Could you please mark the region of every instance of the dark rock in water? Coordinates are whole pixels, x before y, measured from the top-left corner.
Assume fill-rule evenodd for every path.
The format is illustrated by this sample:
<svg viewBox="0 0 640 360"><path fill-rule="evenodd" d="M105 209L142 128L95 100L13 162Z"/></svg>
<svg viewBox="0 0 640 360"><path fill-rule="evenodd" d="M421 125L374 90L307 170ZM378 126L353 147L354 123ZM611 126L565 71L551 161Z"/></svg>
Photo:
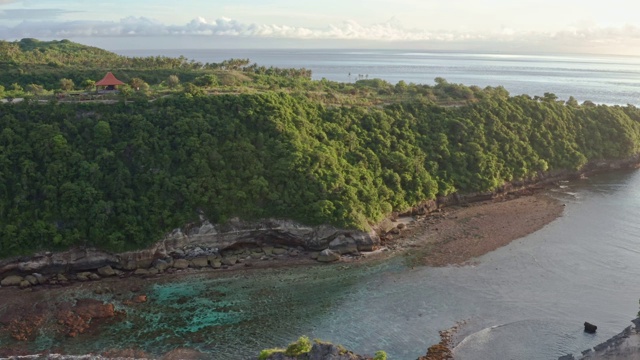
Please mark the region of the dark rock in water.
<svg viewBox="0 0 640 360"><path fill-rule="evenodd" d="M572 354L568 354L568 355L563 356L558 359L559 360L575 360L575 358Z"/></svg>
<svg viewBox="0 0 640 360"><path fill-rule="evenodd" d="M584 325L584 332L590 333L592 334L596 332L597 328L597 326L589 323L587 322L585 322Z"/></svg>

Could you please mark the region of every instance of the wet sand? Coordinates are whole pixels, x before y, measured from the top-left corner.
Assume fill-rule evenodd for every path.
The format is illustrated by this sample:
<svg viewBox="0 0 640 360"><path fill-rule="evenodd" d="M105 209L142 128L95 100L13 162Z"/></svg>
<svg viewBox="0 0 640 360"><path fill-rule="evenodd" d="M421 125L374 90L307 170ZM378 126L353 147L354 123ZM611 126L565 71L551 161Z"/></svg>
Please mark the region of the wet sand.
<svg viewBox="0 0 640 360"><path fill-rule="evenodd" d="M562 203L540 193L526 196L514 196L510 198L471 204L459 207L450 207L424 217L399 219L398 223L407 224L404 228L392 234L385 236L385 245L391 251L381 251L368 256L342 257L344 262L358 262L373 258L380 260L388 257L407 256L413 266L435 266L462 265L469 263L475 258L494 250L543 227L561 215L564 208ZM226 270L205 269L201 270L190 269L173 273L145 277L131 276L58 286L45 285L23 290L15 287L0 289L0 316L15 313L29 314L33 309L33 304L48 304L47 312L55 311L55 299L72 298L74 293L87 295L101 290L114 294L114 300L121 303L136 296L148 283L174 281L180 277L206 273L209 276L227 276L232 272L242 272L250 276L260 276L260 268L322 266L317 262L309 258L309 254L303 252L299 257L255 262L250 265L239 264ZM28 353L24 342L14 342L1 352L0 356ZM0 335L7 339L7 329L0 325Z"/></svg>
<svg viewBox="0 0 640 360"><path fill-rule="evenodd" d="M449 208L414 222L399 239L390 241L405 249L415 265L437 266L462 265L477 257L497 249L538 230L562 215L564 204L542 193L530 195L471 204L465 207Z"/></svg>

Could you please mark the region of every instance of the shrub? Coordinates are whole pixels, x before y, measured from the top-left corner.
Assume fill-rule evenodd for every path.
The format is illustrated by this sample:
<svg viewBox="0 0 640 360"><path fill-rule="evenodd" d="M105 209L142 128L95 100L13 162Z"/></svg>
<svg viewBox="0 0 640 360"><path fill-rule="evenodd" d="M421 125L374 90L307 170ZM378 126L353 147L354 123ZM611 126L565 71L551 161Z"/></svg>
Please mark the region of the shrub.
<svg viewBox="0 0 640 360"><path fill-rule="evenodd" d="M374 357L373 360L387 360L387 355L385 351L380 350L376 352Z"/></svg>
<svg viewBox="0 0 640 360"><path fill-rule="evenodd" d="M284 349L278 348L274 348L270 349L265 349L261 351L258 357L258 360L266 360L271 356L276 353L279 353L284 351Z"/></svg>
<svg viewBox="0 0 640 360"><path fill-rule="evenodd" d="M290 344L285 351L285 355L290 356L298 356L302 354L307 353L311 351L312 345L310 339L306 336L302 336L295 342Z"/></svg>

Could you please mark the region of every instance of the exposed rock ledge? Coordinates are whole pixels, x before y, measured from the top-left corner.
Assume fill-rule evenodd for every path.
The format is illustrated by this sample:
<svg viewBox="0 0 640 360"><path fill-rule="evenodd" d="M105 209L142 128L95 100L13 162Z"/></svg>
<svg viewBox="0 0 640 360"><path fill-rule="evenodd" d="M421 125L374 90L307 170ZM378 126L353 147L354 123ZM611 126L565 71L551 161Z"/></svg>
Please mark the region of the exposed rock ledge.
<svg viewBox="0 0 640 360"><path fill-rule="evenodd" d="M582 352L582 356L577 359L586 360L592 360L607 359L611 360L622 359L640 359L640 317L632 321L633 325L628 327L620 333L593 348ZM573 355L565 355L558 360L576 360Z"/></svg>
<svg viewBox="0 0 640 360"><path fill-rule="evenodd" d="M215 268L230 266L249 258L262 259L285 255L298 256L300 251L311 251L311 257L320 261L335 261L342 255L376 250L381 242L378 234L398 233L399 229L389 218L377 225L376 231L365 232L340 229L326 225L311 227L287 220L268 219L257 222L248 222L234 219L223 225L214 225L204 220L200 226L193 225L174 230L162 240L146 249L116 254L93 248L77 248L58 253L40 253L29 257L13 258L0 260L0 286L27 286L46 283L65 283L67 278L60 274L73 274L72 278L80 281L95 280L105 276L123 275L123 271L136 271L135 275L151 275L173 269L198 268L208 266ZM520 192L559 180L578 177L594 173L634 167L640 165L640 154L623 160L591 162L578 171L561 171L542 173L528 180L507 184L494 192L466 194L454 194L425 202L405 213L405 215L428 214L443 207L487 200L514 192ZM241 247L253 248L240 252ZM58 274L58 279L50 276Z"/></svg>
<svg viewBox="0 0 640 360"><path fill-rule="evenodd" d="M295 255L296 250L318 252L326 250L325 254L333 253L339 256L329 257L336 260L340 255L357 253L361 251L373 251L380 243L380 239L374 231L368 232L340 229L325 225L310 227L291 221L270 219L258 222L247 222L235 219L224 225L214 225L205 220L200 226L189 226L184 229L177 229L169 234L161 241L146 249L116 254L93 248L75 249L58 253L40 253L31 257L0 260L0 277L3 286L10 285L30 286L40 282L35 279L38 275L67 274L84 274L87 278L92 274L88 271L97 271L100 276L120 275L124 271L129 271L152 268L161 272L172 267L178 268L211 266L215 268L242 261L242 256L258 258L286 253ZM247 247L255 250L241 252L237 249ZM139 275L145 275L143 271L139 271Z"/></svg>

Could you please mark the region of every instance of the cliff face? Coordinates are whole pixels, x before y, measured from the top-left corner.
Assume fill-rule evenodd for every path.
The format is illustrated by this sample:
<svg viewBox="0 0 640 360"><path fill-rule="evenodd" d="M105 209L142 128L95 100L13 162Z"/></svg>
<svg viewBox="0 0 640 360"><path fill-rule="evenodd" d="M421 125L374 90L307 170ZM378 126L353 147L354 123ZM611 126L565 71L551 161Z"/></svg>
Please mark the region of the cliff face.
<svg viewBox="0 0 640 360"><path fill-rule="evenodd" d="M366 232L345 230L325 225L313 227L305 226L292 221L270 219L258 222L247 222L235 219L224 225L213 225L206 221L200 226L188 226L183 229L176 229L163 239L147 249L116 254L93 248L75 249L59 253L41 253L29 258L16 258L0 261L0 277L7 279L11 275L75 273L101 269L108 267L123 270L149 269L156 262L165 260L170 267L178 259L192 260L189 264L199 267L194 259L204 259L204 266L218 258L224 264L222 255L244 247L248 247L273 250L275 246L285 248L302 248L309 251L330 250L340 254L356 253L362 251L371 251L380 244L380 239L374 231ZM10 284L6 281L4 285L20 285L14 283ZM104 274L113 274L105 269Z"/></svg>

